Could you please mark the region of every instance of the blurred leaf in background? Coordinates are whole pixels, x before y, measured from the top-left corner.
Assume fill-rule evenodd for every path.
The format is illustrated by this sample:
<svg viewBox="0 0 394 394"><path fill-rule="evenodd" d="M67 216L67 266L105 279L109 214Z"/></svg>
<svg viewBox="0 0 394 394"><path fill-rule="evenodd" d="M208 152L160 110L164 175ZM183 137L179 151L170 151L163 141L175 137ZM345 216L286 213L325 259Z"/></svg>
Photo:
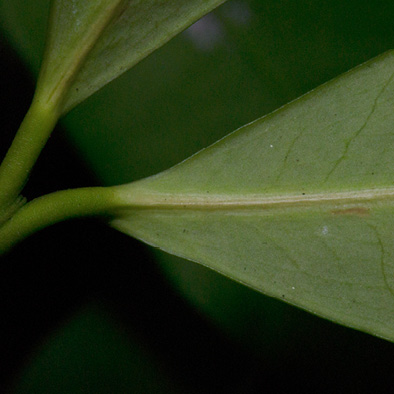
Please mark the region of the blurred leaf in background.
<svg viewBox="0 0 394 394"><path fill-rule="evenodd" d="M104 308L93 305L88 305L75 314L71 320L65 322L64 326L57 329L40 349L37 355L32 358L31 367L21 376L15 388L15 392L28 394L39 393L123 393L147 392L152 393L182 393L181 388L176 386L163 372L152 357L136 342L131 340L130 335L123 333L121 328L117 327Z"/></svg>
<svg viewBox="0 0 394 394"><path fill-rule="evenodd" d="M373 2L362 0L321 2L317 0L232 0L203 19L72 111L63 121L68 137L97 177L100 183L115 184L142 178L166 169L239 127L267 113L341 73L385 51L394 47L394 3L389 1ZM277 389L302 387L303 392L325 391L368 392L379 382L380 388L390 387L391 377L387 362L393 355L392 345L356 332L341 328L265 297L200 266L151 250L172 286L216 326L224 336L232 339L235 348L240 342L263 361L251 369L248 383L243 370L238 372L245 382L244 392L253 392L253 388L264 388L267 381L276 381ZM1 0L0 17L4 34L35 75L38 69L44 38L47 0ZM130 250L125 247L112 256L124 262Z"/></svg>

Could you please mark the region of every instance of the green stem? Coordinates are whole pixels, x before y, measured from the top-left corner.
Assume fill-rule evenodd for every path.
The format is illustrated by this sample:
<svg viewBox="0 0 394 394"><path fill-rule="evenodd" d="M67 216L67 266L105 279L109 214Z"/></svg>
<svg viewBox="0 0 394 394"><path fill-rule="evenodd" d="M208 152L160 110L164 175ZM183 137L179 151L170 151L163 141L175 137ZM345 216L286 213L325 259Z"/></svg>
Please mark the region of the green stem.
<svg viewBox="0 0 394 394"><path fill-rule="evenodd" d="M87 188L73 189L55 192L35 199L25 205L21 208L7 221L0 228L0 255L8 251L16 244L25 238L39 230L61 221L73 218L85 216L110 216L110 212L114 212L117 208L121 208L122 204L116 196L114 188L108 187L96 187L92 188Z"/></svg>
<svg viewBox="0 0 394 394"><path fill-rule="evenodd" d="M22 123L0 167L0 220L5 216L5 212L12 207L20 194L37 159L40 153L48 139L58 119L58 115L57 111L49 107L43 107L38 100L34 100Z"/></svg>

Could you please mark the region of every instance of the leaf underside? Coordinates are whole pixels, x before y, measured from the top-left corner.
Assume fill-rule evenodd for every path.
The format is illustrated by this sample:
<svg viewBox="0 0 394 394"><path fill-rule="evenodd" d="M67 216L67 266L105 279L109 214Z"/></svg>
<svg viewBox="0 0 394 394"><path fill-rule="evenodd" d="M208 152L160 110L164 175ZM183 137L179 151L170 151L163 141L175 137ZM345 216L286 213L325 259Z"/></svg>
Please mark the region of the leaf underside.
<svg viewBox="0 0 394 394"><path fill-rule="evenodd" d="M186 1L180 0L53 0L50 14L48 39L38 87L43 90L48 97L56 96L63 85L67 85L69 91L63 101L63 113L65 113L109 82L119 76L192 23L226 0L190 0Z"/></svg>
<svg viewBox="0 0 394 394"><path fill-rule="evenodd" d="M115 228L168 252L200 263L266 294L273 296L340 323L394 341L394 248L392 238L394 227L394 52L388 52L328 83L272 113L238 130L177 166L160 174L119 188L119 197L126 206L112 223Z"/></svg>

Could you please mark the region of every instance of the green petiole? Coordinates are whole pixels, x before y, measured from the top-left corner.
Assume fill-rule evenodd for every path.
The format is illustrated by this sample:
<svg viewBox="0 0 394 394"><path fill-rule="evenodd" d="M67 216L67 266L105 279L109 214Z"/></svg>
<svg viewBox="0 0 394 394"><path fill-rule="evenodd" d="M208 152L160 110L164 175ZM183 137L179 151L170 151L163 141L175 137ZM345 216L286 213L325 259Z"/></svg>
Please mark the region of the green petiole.
<svg viewBox="0 0 394 394"><path fill-rule="evenodd" d="M20 194L38 157L46 143L59 117L58 111L50 107L41 105L40 100L34 100L24 119L3 161L0 166L0 224L8 219L19 205L21 200Z"/></svg>

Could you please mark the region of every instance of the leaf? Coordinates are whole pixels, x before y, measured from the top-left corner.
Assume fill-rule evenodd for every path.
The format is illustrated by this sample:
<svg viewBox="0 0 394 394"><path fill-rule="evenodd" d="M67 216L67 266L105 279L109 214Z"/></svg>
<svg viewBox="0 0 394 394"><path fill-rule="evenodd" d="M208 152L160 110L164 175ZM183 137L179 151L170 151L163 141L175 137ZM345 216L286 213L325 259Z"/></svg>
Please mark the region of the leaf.
<svg viewBox="0 0 394 394"><path fill-rule="evenodd" d="M82 393L120 393L124 394L133 393L181 393L180 384L166 375L155 360L154 356L147 346L141 343L140 338L130 329L121 329L122 325L103 306L96 303L90 303L82 307L58 326L29 357L28 361L15 381L13 392L18 394L29 393L50 393L54 394L71 393L75 394Z"/></svg>
<svg viewBox="0 0 394 394"><path fill-rule="evenodd" d="M53 0L49 21L49 30L45 54L37 88L40 93L50 101L62 101L62 112L65 113L106 84L127 70L196 20L226 0L185 1L179 0L94 0Z"/></svg>
<svg viewBox="0 0 394 394"><path fill-rule="evenodd" d="M394 248L392 244L394 203L394 157L392 153L394 146L394 52L389 52L328 83L271 114L244 127L175 167L151 178L118 187L117 192L125 207L112 222L113 227L166 251L205 265L255 289L340 323L394 341Z"/></svg>

